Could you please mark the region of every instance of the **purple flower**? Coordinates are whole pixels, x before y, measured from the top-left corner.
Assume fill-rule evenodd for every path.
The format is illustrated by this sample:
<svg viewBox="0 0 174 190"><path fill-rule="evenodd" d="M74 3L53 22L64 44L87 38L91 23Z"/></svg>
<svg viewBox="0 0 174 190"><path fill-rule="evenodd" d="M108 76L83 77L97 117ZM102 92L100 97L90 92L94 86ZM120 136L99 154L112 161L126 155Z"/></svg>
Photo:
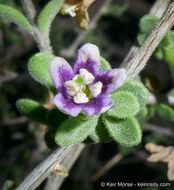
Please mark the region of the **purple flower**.
<svg viewBox="0 0 174 190"><path fill-rule="evenodd" d="M100 63L100 55L97 46L90 44L86 44L78 50L78 55L76 61L74 65L74 69L72 70L71 66L67 63L65 59L56 56L50 65L50 74L52 78L54 84L56 88L59 92L53 99L53 103L57 106L60 111L64 113L75 117L83 110L86 115L91 116L105 112L110 109L114 102L114 100L106 96L113 92L121 86L124 82L126 78L125 69L110 69L99 73Z"/></svg>

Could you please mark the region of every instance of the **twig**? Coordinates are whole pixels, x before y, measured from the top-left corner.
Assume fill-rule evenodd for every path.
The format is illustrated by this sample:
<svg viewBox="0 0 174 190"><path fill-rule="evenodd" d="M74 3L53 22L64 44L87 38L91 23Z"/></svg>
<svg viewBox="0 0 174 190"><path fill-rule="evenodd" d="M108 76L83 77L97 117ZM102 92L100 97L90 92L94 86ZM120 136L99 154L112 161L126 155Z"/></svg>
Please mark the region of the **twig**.
<svg viewBox="0 0 174 190"><path fill-rule="evenodd" d="M174 2L172 2L169 6L167 11L160 21L156 26L154 29L147 38L143 45L136 51L136 53L129 63L126 67L127 72L127 76L129 79L133 79L136 76L142 71L146 64L148 60L156 48L164 37L168 31L173 26L174 22Z"/></svg>
<svg viewBox="0 0 174 190"><path fill-rule="evenodd" d="M102 167L97 173L92 176L92 181L96 181L102 176L116 164L123 158L123 156L120 152L119 154L117 154L108 162L107 163L107 164Z"/></svg>
<svg viewBox="0 0 174 190"><path fill-rule="evenodd" d="M153 15L159 18L160 19L165 12L171 1L172 0L156 0L156 1L152 7L149 12L150 15ZM134 45L133 45L130 50L129 52L125 58L121 66L122 67L126 68L130 63L131 65L130 61L135 55L135 54L139 48L138 46Z"/></svg>
<svg viewBox="0 0 174 190"><path fill-rule="evenodd" d="M33 4L31 0L22 0L22 2L23 6L26 11L27 17L29 18L30 22L34 24L34 21L36 17L36 11Z"/></svg>
<svg viewBox="0 0 174 190"><path fill-rule="evenodd" d="M170 129L166 127L162 127L152 124L149 123L145 125L145 129L149 131L155 132L169 137L174 138L174 132Z"/></svg>
<svg viewBox="0 0 174 190"><path fill-rule="evenodd" d="M76 150L74 147L74 150L69 153L65 158L64 156L64 159L62 163L62 165L66 167L67 172L69 172L69 171L79 156L81 152L85 146L84 144L78 144L80 145L76 145ZM58 190L63 182L65 178L66 177L60 176L50 176L50 177L47 184L46 185L44 189L46 190L50 189L48 190L54 190L54 189Z"/></svg>
<svg viewBox="0 0 174 190"><path fill-rule="evenodd" d="M56 150L48 157L35 168L30 174L22 183L16 190L32 190L34 189L45 179L54 171L54 167L58 164L63 165L68 162L67 159L67 157L73 159L73 155L75 159L80 153L84 147L84 145L82 144L78 144L76 145L69 146L67 147L59 148ZM71 165L68 166L71 167Z"/></svg>
<svg viewBox="0 0 174 190"><path fill-rule="evenodd" d="M170 0L157 0L154 4L150 10L149 14L151 15L155 15L156 17L161 18L161 17L164 13L168 7L170 2L172 1Z"/></svg>
<svg viewBox="0 0 174 190"><path fill-rule="evenodd" d="M35 20L36 12L33 4L31 0L21 0L21 4L22 3L28 18L29 19L32 26L32 31L31 35L32 35L34 39L37 43L40 50L40 51L45 52L52 53L52 48L50 44L50 41L49 37L44 37L41 31L40 30L36 24L35 26Z"/></svg>
<svg viewBox="0 0 174 190"><path fill-rule="evenodd" d="M20 117L14 118L6 120L1 124L0 123L1 128L3 126L13 126L22 124L27 122L28 120L26 117L22 116Z"/></svg>
<svg viewBox="0 0 174 190"><path fill-rule="evenodd" d="M12 80L17 78L18 75L16 74L18 73L12 72L7 71L9 72L5 72L5 71L0 69L0 83L3 83L8 82Z"/></svg>

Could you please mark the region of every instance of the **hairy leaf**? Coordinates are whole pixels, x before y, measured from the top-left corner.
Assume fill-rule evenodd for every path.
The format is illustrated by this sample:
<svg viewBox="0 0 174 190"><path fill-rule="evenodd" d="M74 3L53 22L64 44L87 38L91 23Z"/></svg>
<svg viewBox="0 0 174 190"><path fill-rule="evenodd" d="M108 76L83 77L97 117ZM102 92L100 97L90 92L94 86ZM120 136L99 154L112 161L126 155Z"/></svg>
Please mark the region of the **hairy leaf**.
<svg viewBox="0 0 174 190"><path fill-rule="evenodd" d="M165 48L165 59L168 63L172 74L174 78L174 45L169 45L169 46Z"/></svg>
<svg viewBox="0 0 174 190"><path fill-rule="evenodd" d="M136 115L139 110L139 105L136 97L132 94L128 92L119 92L115 93L110 97L114 99L114 104L111 108L107 113L108 115L120 118L124 118Z"/></svg>
<svg viewBox="0 0 174 190"><path fill-rule="evenodd" d="M168 31L166 35L162 41L161 43L163 47L168 47L170 45L174 45L174 31Z"/></svg>
<svg viewBox="0 0 174 190"><path fill-rule="evenodd" d="M19 99L16 103L16 105L18 109L21 113L22 114L30 119L31 119L35 121L42 123L46 123L47 122L47 118L48 110L40 104L37 102L30 99Z"/></svg>
<svg viewBox="0 0 174 190"><path fill-rule="evenodd" d="M119 88L115 93L120 92L129 92L133 94L133 95L137 97L138 102L140 106L140 108L142 108L147 104L148 100L148 95L149 95L148 91L141 82L137 81L128 81L124 83L124 85Z"/></svg>
<svg viewBox="0 0 174 190"><path fill-rule="evenodd" d="M49 72L49 67L50 63L53 59L54 56L52 54L46 53L38 53L31 57L31 59L29 61L28 66L29 72L34 79L38 82L45 86L50 87L48 88L54 89L54 86L51 78Z"/></svg>
<svg viewBox="0 0 174 190"><path fill-rule="evenodd" d="M146 15L142 17L139 23L140 30L142 33L149 34L151 32L155 25L158 21L159 20L156 16L150 15Z"/></svg>
<svg viewBox="0 0 174 190"><path fill-rule="evenodd" d="M11 7L4 5L0 5L0 15L1 17L9 19L10 21L15 23L20 26L31 32L32 31L32 27L25 16L17 10Z"/></svg>
<svg viewBox="0 0 174 190"><path fill-rule="evenodd" d="M45 7L40 14L38 18L38 24L41 30L45 36L49 34L51 25L55 17L58 13L63 4L64 0L51 0Z"/></svg>
<svg viewBox="0 0 174 190"><path fill-rule="evenodd" d="M48 120L49 130L54 133L55 133L59 125L63 122L68 118L68 116L59 111L56 107L55 109L50 110L48 114Z"/></svg>
<svg viewBox="0 0 174 190"><path fill-rule="evenodd" d="M157 107L157 111L161 117L162 117L168 120L174 121L174 109L171 107L165 104L159 104Z"/></svg>
<svg viewBox="0 0 174 190"><path fill-rule="evenodd" d="M102 71L111 69L111 66L109 62L107 61L102 57L100 57L101 66L100 67L100 72L102 72Z"/></svg>
<svg viewBox="0 0 174 190"><path fill-rule="evenodd" d="M98 117L93 117L93 119L85 120L78 118L70 118L65 121L59 126L55 136L55 139L58 145L59 144L61 146L67 146L73 144L75 144L81 142L91 133L92 129L96 127L98 121Z"/></svg>
<svg viewBox="0 0 174 190"><path fill-rule="evenodd" d="M141 126L142 127L143 127L147 119L147 116L148 112L146 107L145 107L141 109L136 116L136 117L138 121Z"/></svg>
<svg viewBox="0 0 174 190"><path fill-rule="evenodd" d="M139 33L137 37L138 43L139 45L143 45L144 42L147 37L147 34L141 33Z"/></svg>
<svg viewBox="0 0 174 190"><path fill-rule="evenodd" d="M100 118L99 118L97 126L93 129L89 136L89 137L92 141L93 143L104 142L109 142L113 140L109 135L107 130L106 130L104 121L103 120L101 115Z"/></svg>
<svg viewBox="0 0 174 190"><path fill-rule="evenodd" d="M106 126L107 129L110 134L114 140L115 140L122 145L127 146L133 146L138 144L139 143L140 143L142 135L140 127L136 119L132 117L130 118L122 119L118 119L114 117L109 117L111 116L104 115L104 119Z"/></svg>

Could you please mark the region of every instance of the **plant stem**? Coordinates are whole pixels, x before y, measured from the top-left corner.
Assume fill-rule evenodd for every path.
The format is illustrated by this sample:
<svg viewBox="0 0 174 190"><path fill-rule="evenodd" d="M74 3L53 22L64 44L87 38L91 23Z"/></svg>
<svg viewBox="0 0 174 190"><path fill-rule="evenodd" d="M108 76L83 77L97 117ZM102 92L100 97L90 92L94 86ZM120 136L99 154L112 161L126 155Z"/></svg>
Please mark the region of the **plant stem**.
<svg viewBox="0 0 174 190"><path fill-rule="evenodd" d="M44 36L41 31L38 27L35 22L36 16L36 11L34 6L31 0L21 0L21 2L23 6L27 16L29 20L31 25L32 25L32 32L31 34L36 42L37 42L38 48L39 48L41 52L45 52L52 53L52 48L50 44L50 41L49 37L44 37Z"/></svg>
<svg viewBox="0 0 174 190"><path fill-rule="evenodd" d="M82 144L76 144L78 145L74 145L66 147L56 149L53 153L49 156L35 168L29 175L21 184L16 190L32 190L36 188L41 182L51 174L54 172L54 167L59 164L60 165L64 165L64 163L68 164L71 158L72 160L75 159L79 156L79 155L84 147L84 145ZM68 167L65 169L70 169L70 167L73 165L69 165L69 168ZM72 164L74 163L72 162L71 162Z"/></svg>
<svg viewBox="0 0 174 190"><path fill-rule="evenodd" d="M31 23L34 23L34 21L36 17L36 11L33 4L31 0L23 0L21 1L26 12L27 16Z"/></svg>
<svg viewBox="0 0 174 190"><path fill-rule="evenodd" d="M172 2L169 6L167 11L160 21L159 22L154 29L147 38L144 43L138 50L128 65L126 66L127 74L128 79L132 79L134 78L142 71L150 57L153 53L161 41L165 36L168 31L170 30L174 23L174 2Z"/></svg>
<svg viewBox="0 0 174 190"><path fill-rule="evenodd" d="M128 79L134 78L144 67L149 58L150 57L157 46L163 38L168 30L170 29L173 24L174 18L174 3L171 3L166 13L159 23L155 28L152 33L151 33L143 46L137 50L134 50L137 48L133 48L134 52L130 51L125 63L124 66L127 70L128 74ZM31 190L35 189L38 185L52 173L53 168L57 162L63 165L69 169L70 169L73 164L84 147L84 145L82 144L78 144L76 145L60 148L59 148L53 152L50 156L32 171L29 175L16 190ZM39 45L44 49L50 51L49 46L45 45L45 43ZM162 2L161 0L157 0L154 6L159 6L158 2ZM41 43L40 40L43 40L43 37L39 38L40 36L36 38L38 38L38 44ZM62 177L58 177L62 178L58 180L60 184L58 184L59 188L62 182L61 179L63 180ZM166 4L165 9L170 1L166 0ZM150 10L159 10L154 8ZM161 17L163 12L161 12L160 11ZM164 6L164 4L160 4L161 6ZM158 12L158 16L159 16L159 12L158 11L156 13ZM163 7L160 8L164 10ZM20 0L23 1L24 3L24 0Z"/></svg>
<svg viewBox="0 0 174 190"><path fill-rule="evenodd" d="M101 177L109 170L120 161L123 157L124 156L120 153L117 154L108 162L95 174L92 176L92 181L96 182L94 181L96 181Z"/></svg>
<svg viewBox="0 0 174 190"><path fill-rule="evenodd" d="M156 0L156 1L152 7L149 12L150 15L153 15L159 18L160 19L167 9L171 0ZM134 45L130 48L130 50L124 60L122 64L121 63L121 67L126 68L128 68L128 65L132 63L130 61L132 60L139 48L138 46Z"/></svg>

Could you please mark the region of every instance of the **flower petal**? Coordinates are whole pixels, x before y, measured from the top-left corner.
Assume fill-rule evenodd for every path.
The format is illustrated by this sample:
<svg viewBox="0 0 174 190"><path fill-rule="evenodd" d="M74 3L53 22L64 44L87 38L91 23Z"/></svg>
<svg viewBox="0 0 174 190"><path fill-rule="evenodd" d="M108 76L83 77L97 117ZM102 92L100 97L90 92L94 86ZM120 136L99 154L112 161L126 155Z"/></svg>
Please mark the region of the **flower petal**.
<svg viewBox="0 0 174 190"><path fill-rule="evenodd" d="M60 111L64 113L72 116L75 117L80 113L82 108L81 109L81 104L79 105L72 102L70 98L67 98L65 99L62 94L58 93L60 94L58 94L53 98L52 102L57 106Z"/></svg>
<svg viewBox="0 0 174 190"><path fill-rule="evenodd" d="M98 96L98 97L93 99L93 101L87 104L83 104L83 107L82 108L86 115L91 116L98 114L104 113L105 112L110 109L114 102L114 100L110 98L103 96Z"/></svg>
<svg viewBox="0 0 174 190"><path fill-rule="evenodd" d="M103 85L102 90L102 92L101 93L106 95L109 94L110 94L123 85L123 84L126 79L126 70L124 69L109 69L111 70L107 70L102 72L97 75L94 81L94 83L99 82L97 81L101 81Z"/></svg>
<svg viewBox="0 0 174 190"><path fill-rule="evenodd" d="M78 54L77 59L74 65L74 73L76 73L77 74L81 68L85 68L86 69L90 72L95 76L99 71L100 65L100 55L98 47L92 44L88 43L84 45L78 50Z"/></svg>
<svg viewBox="0 0 174 190"><path fill-rule="evenodd" d="M67 63L65 59L59 57L55 57L51 63L50 64L50 74L56 89L60 92L66 91L65 90L65 89L64 85L65 81L71 80L74 76L73 70L72 70L71 66Z"/></svg>

